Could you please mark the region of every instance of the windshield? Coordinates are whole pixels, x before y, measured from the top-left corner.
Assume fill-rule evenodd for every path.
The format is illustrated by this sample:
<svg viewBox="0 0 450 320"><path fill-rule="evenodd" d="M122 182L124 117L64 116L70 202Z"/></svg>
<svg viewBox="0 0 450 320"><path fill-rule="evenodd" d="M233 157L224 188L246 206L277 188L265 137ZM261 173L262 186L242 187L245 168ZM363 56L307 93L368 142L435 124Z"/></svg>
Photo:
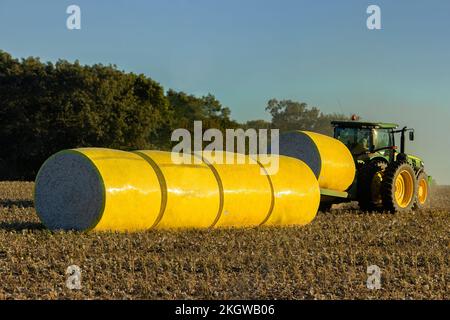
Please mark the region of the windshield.
<svg viewBox="0 0 450 320"><path fill-rule="evenodd" d="M370 129L353 128L337 127L335 130L335 138L339 140L345 144L353 154L360 154L368 151L371 141L371 134L372 130Z"/></svg>

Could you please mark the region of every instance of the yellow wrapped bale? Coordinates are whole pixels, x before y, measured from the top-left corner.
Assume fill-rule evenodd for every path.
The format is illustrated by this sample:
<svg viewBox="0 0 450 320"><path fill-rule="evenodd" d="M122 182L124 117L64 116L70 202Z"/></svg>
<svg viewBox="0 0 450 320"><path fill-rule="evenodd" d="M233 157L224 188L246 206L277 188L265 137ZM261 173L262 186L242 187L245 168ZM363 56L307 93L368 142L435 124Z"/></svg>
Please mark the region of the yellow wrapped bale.
<svg viewBox="0 0 450 320"><path fill-rule="evenodd" d="M220 207L220 192L218 183L215 176L208 165L200 161L201 162L196 164L192 155L187 163L173 163L171 152L155 151L138 151L136 153L144 157L159 172L164 185L163 190L166 200L164 207L164 211L155 227L160 229L171 228L205 228L213 225L219 213Z"/></svg>
<svg viewBox="0 0 450 320"><path fill-rule="evenodd" d="M273 195L270 178L261 172L261 167L256 161L252 161L247 155L241 155L223 152L216 152L214 155L205 153L203 158L217 173L223 194L223 208L215 224L216 227L248 227L257 226L264 222L266 218L271 213L272 207ZM233 163L227 163L227 154ZM238 164L238 157L241 157L243 163Z"/></svg>
<svg viewBox="0 0 450 320"><path fill-rule="evenodd" d="M191 162L179 163L173 161L171 152L147 151L126 152L99 148L83 148L60 152L49 158L41 168L36 179L35 192L35 206L41 221L51 230L139 231L150 229L228 227L250 227L262 225L302 225L310 222L315 216L319 203L320 194L317 180L309 167L299 160L283 156L279 157L279 171L272 175L266 175L268 167L244 155L239 155L245 164L238 163L238 154L220 153L235 159L233 164L218 163L210 156L189 155Z"/></svg>
<svg viewBox="0 0 450 320"><path fill-rule="evenodd" d="M37 213L42 221L49 229L100 230L131 231L147 229L153 226L160 214L162 195L159 179L155 172L142 157L133 153L99 148L82 148L80 149L62 151L49 158L44 164L37 175L35 189L35 205Z"/></svg>
<svg viewBox="0 0 450 320"><path fill-rule="evenodd" d="M350 186L354 179L356 170L353 158L349 150L343 143L338 140L328 136L308 131L293 131L280 135L279 146L279 154L299 159L306 163L312 169L318 180L321 188L330 189L340 191L346 191Z"/></svg>
<svg viewBox="0 0 450 320"><path fill-rule="evenodd" d="M316 216L320 201L320 190L318 182L312 170L303 162L294 158L283 156L279 156L279 168L278 172L270 176L271 183L273 188L274 202L273 210L263 225L271 226L290 225L304 225L310 223Z"/></svg>

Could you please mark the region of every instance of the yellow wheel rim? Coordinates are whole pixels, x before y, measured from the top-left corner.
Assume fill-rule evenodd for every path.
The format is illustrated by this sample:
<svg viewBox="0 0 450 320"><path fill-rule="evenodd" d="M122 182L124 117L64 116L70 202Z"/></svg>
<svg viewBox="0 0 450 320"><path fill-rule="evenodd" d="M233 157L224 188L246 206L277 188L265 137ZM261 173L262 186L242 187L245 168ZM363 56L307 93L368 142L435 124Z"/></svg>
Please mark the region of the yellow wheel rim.
<svg viewBox="0 0 450 320"><path fill-rule="evenodd" d="M402 170L397 177L395 181L395 199L397 203L401 208L405 208L410 204L413 198L414 190L414 179L410 172L406 170Z"/></svg>
<svg viewBox="0 0 450 320"><path fill-rule="evenodd" d="M426 201L428 196L428 186L427 182L423 177L421 180L420 178L418 189L418 197L419 203L423 205Z"/></svg>

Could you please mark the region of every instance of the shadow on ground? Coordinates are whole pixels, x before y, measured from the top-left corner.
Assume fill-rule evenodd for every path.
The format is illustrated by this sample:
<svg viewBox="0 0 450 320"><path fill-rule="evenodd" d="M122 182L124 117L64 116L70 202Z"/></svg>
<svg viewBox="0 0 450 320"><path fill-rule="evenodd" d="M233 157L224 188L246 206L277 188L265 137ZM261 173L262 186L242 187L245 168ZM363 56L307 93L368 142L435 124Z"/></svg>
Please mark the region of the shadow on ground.
<svg viewBox="0 0 450 320"><path fill-rule="evenodd" d="M0 230L9 231L20 231L18 232L25 230L42 230L46 228L43 224L36 222L0 222Z"/></svg>
<svg viewBox="0 0 450 320"><path fill-rule="evenodd" d="M0 208L1 206L6 207L11 207L13 206L27 208L32 207L34 206L34 202L31 200L16 200L4 199L0 199Z"/></svg>

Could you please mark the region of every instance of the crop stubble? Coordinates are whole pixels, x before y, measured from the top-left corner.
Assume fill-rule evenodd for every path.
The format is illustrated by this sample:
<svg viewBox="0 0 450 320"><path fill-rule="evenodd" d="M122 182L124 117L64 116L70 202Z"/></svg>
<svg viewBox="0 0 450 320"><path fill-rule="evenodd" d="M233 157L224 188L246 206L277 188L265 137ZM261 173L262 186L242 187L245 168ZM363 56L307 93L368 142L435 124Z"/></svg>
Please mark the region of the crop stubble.
<svg viewBox="0 0 450 320"><path fill-rule="evenodd" d="M346 299L394 298L399 299L450 299L449 241L450 219L450 187L438 187L433 191L432 209L406 214L362 213L352 208L333 210L329 213L320 213L310 225L303 227L167 231L152 231L129 234L101 233L50 232L41 225L33 207L32 194L33 182L0 182L0 299L78 299L91 298L114 299L321 299L339 298ZM66 287L66 268L74 263L82 269L81 290L71 290ZM381 268L381 290L371 290L366 287L367 266L375 264Z"/></svg>

